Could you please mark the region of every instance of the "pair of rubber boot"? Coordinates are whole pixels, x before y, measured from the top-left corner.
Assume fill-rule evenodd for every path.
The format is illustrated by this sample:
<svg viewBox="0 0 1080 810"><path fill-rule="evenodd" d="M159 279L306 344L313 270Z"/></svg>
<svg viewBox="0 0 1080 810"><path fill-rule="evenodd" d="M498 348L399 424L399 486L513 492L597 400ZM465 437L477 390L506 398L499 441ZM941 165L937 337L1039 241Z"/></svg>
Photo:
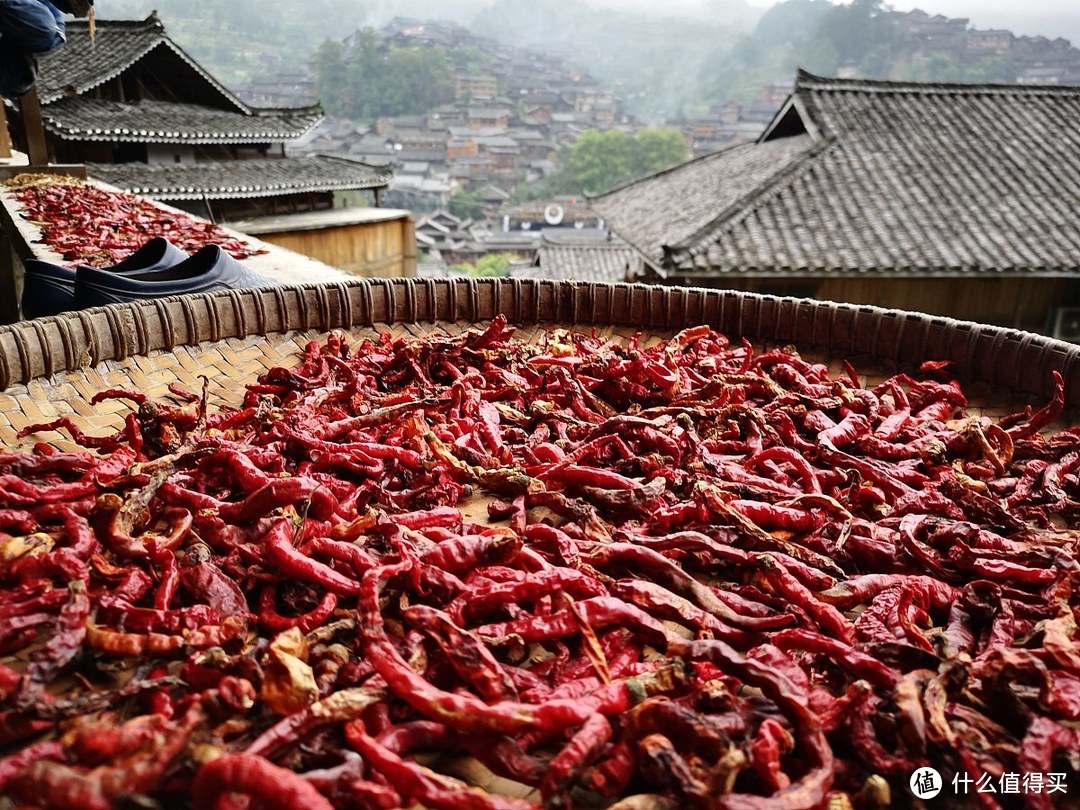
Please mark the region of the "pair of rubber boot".
<svg viewBox="0 0 1080 810"><path fill-rule="evenodd" d="M115 303L226 289L272 286L275 282L250 271L217 245L207 245L190 256L163 237L155 237L122 261L110 267L96 268L81 266L70 268L35 260L26 260L22 301L23 318L33 318Z"/></svg>

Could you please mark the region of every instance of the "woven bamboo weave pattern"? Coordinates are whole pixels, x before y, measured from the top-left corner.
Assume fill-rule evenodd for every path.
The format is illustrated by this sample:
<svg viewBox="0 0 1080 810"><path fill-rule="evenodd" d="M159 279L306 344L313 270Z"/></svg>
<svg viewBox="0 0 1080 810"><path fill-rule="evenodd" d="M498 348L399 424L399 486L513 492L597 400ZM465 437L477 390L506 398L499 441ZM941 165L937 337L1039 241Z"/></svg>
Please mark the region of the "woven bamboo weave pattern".
<svg viewBox="0 0 1080 810"><path fill-rule="evenodd" d="M69 415L81 429L92 435L106 435L120 429L133 407L129 401L111 399L90 405L95 393L112 387L141 392L158 401L169 401L173 396L169 389L170 383L193 393L201 392L204 376L208 383L208 403L212 411L225 406L238 406L244 395L244 387L273 367L291 368L299 363L300 353L308 341L325 339L326 330L316 329L299 332L231 338L194 347L181 346L169 351L161 350L120 360L111 360L94 367L61 372L48 379L36 379L27 384L17 384L0 393L0 444L9 448L27 446L42 439L68 450L78 448L60 431L39 432L20 440L16 436L23 427ZM384 324L349 331L352 345L384 332L396 337L423 337L435 330L452 335L461 333L469 324ZM518 332L523 340L536 340L544 330L527 326ZM629 337L634 330L603 329L600 333Z"/></svg>
<svg viewBox="0 0 1080 810"><path fill-rule="evenodd" d="M0 326L0 426L5 441L24 425L70 412L88 420L87 427L106 429L126 412L122 402L91 409L88 403L93 393L109 387L135 387L153 396L165 393L168 381L198 391L202 373L210 378L212 397L220 397L222 388L253 379L269 366L289 363L306 341L339 327L363 335L380 323L421 336L437 325L450 331L503 314L520 328L545 325L637 329L649 334L670 334L688 326L707 324L735 338L748 338L758 346L792 345L830 357L848 357L883 373L914 368L924 359L952 360L951 370L966 383L982 383L985 391L1014 394L1038 403L1052 394L1052 369L1064 375L1068 404L1080 405L1080 347L1028 333L919 314L809 300L770 297L724 290L521 279L366 279L341 283L233 291L138 302Z"/></svg>
<svg viewBox="0 0 1080 810"><path fill-rule="evenodd" d="M158 351L121 360L110 360L90 368L58 373L51 378L12 386L0 395L0 440L8 447L15 445L17 432L28 424L43 422L69 415L88 433L101 436L119 429L132 407L130 402L110 399L91 406L92 395L107 388L122 388L142 392L156 400L168 400L171 396L168 387L170 383L196 393L201 392L203 376L207 377L210 406L216 409L222 405L235 404L243 397L243 382L252 381L271 367L296 365L298 351L309 341L323 333L314 331L264 337L233 338L196 347L181 346L171 351ZM40 434L26 439L55 439L55 434Z"/></svg>

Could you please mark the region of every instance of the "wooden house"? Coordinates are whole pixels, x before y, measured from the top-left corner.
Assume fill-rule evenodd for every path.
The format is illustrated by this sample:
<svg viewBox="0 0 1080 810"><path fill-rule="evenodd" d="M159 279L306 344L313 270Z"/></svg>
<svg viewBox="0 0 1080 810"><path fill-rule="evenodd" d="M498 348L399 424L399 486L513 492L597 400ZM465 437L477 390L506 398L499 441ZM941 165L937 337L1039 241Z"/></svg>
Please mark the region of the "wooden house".
<svg viewBox="0 0 1080 810"><path fill-rule="evenodd" d="M644 258L646 278L672 284L706 285L902 308L1068 336L1063 329L1080 303L1080 161L1080 88L902 83L822 78L800 71L794 91L757 142L739 145L625 185L591 200L593 209Z"/></svg>
<svg viewBox="0 0 1080 810"><path fill-rule="evenodd" d="M469 107L466 114L468 129L486 129L491 128L504 130L508 127L510 114L508 110L492 108L473 108Z"/></svg>
<svg viewBox="0 0 1080 810"><path fill-rule="evenodd" d="M389 170L341 157L286 155L286 146L308 134L324 117L319 105L282 108L256 107L242 101L167 36L162 21L154 13L142 20L98 20L93 41L86 21L68 22L66 45L40 58L37 91L50 161L86 164L88 176L220 222L272 216L287 229L287 215L334 211L343 193L371 195L376 207L392 176ZM336 265L333 256L318 258Z"/></svg>

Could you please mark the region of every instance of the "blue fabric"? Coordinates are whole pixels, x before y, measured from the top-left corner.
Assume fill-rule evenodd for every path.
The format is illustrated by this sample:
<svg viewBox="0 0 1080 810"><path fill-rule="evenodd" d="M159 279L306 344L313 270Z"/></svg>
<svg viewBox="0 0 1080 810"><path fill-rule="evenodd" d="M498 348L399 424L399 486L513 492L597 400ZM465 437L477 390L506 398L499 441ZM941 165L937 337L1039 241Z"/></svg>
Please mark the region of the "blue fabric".
<svg viewBox="0 0 1080 810"><path fill-rule="evenodd" d="M0 0L0 41L5 52L14 49L34 54L48 52L62 45L65 40L65 25L62 18L62 12L55 6L44 0Z"/></svg>
<svg viewBox="0 0 1080 810"><path fill-rule="evenodd" d="M65 26L60 9L46 0L0 0L0 96L12 98L25 94L32 86L36 77L36 68L33 55L51 51L63 44L65 40Z"/></svg>

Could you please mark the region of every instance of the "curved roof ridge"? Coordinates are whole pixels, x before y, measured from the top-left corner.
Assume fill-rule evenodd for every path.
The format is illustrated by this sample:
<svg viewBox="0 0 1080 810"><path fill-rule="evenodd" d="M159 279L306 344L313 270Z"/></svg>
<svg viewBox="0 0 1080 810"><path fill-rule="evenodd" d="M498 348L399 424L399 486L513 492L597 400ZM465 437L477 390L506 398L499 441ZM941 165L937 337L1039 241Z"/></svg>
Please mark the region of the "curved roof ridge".
<svg viewBox="0 0 1080 810"><path fill-rule="evenodd" d="M1080 95L1080 87L1069 85L1055 85L943 82L922 82L902 80L827 77L814 74L800 67L797 71L794 91L838 92L853 91L889 93L948 94L1056 95Z"/></svg>

